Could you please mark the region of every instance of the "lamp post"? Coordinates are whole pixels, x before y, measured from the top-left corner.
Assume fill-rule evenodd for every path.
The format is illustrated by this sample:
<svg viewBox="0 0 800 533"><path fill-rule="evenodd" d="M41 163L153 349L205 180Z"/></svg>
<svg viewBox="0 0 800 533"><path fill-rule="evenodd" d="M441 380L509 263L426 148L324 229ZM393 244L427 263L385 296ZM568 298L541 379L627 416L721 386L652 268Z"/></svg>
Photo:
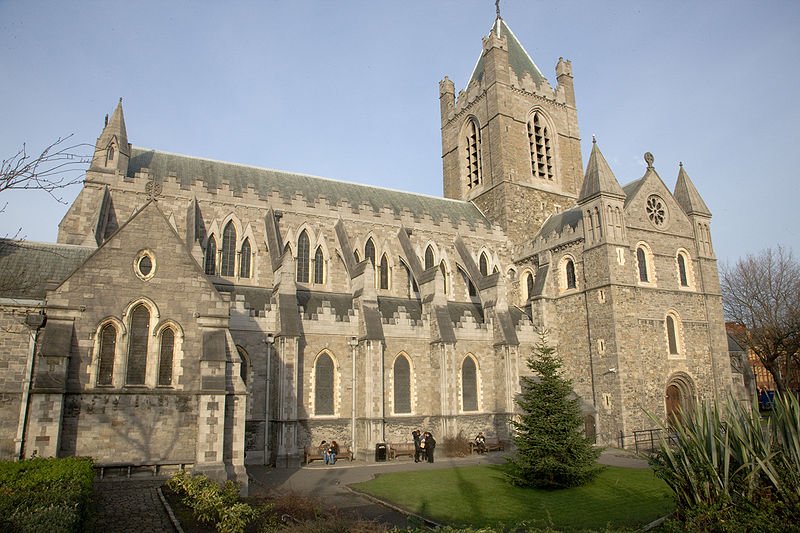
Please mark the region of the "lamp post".
<svg viewBox="0 0 800 533"><path fill-rule="evenodd" d="M270 395L271 373L271 362L272 348L275 340L273 333L268 333L264 340L266 347L266 370L264 410L265 419L264 424L264 465L270 465L270 424L269 415Z"/></svg>
<svg viewBox="0 0 800 533"><path fill-rule="evenodd" d="M351 389L352 393L351 410L351 447L353 454L354 459L357 450L355 441L356 429L356 382L357 384L356 375L356 351L358 344L358 338L354 336L348 339L348 344L351 348L352 370L352 380Z"/></svg>

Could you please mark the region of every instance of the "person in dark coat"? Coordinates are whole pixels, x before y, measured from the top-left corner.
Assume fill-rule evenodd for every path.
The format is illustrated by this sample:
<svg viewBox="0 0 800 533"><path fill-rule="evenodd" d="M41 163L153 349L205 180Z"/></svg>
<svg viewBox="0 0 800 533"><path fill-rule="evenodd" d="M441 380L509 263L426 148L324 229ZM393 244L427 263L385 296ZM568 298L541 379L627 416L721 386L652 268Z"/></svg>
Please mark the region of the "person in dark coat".
<svg viewBox="0 0 800 533"><path fill-rule="evenodd" d="M416 464L421 461L423 454L423 450L421 447L421 433L419 429L415 429L417 430L412 431L412 436L414 444L415 450L414 460Z"/></svg>
<svg viewBox="0 0 800 533"><path fill-rule="evenodd" d="M427 462L432 463L434 462L434 453L436 442L433 436L430 432L424 432L424 439L425 447L424 445L425 453L427 458Z"/></svg>

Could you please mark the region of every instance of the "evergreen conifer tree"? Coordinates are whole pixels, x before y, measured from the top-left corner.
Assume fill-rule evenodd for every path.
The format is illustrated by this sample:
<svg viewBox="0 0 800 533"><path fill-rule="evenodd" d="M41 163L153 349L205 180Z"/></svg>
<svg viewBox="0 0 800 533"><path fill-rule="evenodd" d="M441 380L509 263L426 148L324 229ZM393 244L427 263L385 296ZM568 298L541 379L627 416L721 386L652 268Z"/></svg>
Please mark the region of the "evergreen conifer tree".
<svg viewBox="0 0 800 533"><path fill-rule="evenodd" d="M516 454L509 459L507 477L513 485L555 489L582 485L595 477L603 468L596 462L602 450L593 446L583 433L584 424L577 397L573 394L571 381L563 377L560 371L562 365L554 347L548 345L546 331L541 331L539 340L527 362L528 366L534 373L533 377L522 376L522 391L516 401L521 413L512 423L514 431L513 439L517 449Z"/></svg>

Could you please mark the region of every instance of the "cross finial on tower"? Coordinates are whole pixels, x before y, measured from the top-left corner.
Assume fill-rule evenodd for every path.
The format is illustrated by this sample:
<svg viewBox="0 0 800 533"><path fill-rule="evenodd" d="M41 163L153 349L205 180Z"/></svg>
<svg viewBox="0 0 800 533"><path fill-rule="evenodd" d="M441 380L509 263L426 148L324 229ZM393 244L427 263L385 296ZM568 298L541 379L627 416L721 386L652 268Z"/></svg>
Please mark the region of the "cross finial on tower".
<svg viewBox="0 0 800 533"><path fill-rule="evenodd" d="M497 18L501 18L500 15L500 0L496 0L495 2L496 8L496 14Z"/></svg>
<svg viewBox="0 0 800 533"><path fill-rule="evenodd" d="M592 143L595 144L597 143L595 134L592 134Z"/></svg>
<svg viewBox="0 0 800 533"><path fill-rule="evenodd" d="M644 159L647 165L648 170L653 168L654 158L653 154L647 151L644 155Z"/></svg>

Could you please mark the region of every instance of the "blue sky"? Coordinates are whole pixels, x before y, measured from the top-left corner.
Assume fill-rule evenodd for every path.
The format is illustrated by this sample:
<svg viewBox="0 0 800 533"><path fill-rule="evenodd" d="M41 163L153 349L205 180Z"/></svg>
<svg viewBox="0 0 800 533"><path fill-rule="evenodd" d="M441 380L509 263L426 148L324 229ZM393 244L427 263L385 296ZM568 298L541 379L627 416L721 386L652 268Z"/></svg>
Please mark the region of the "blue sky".
<svg viewBox="0 0 800 533"><path fill-rule="evenodd" d="M129 141L136 146L442 196L438 81L446 74L463 89L495 17L493 0L389 1L60 2L0 0L0 119L0 156L8 158L25 142L30 149L41 148L59 136L73 134L76 141L94 143L119 97L123 97ZM643 152L653 152L656 169L669 188L673 188L681 160L713 214L712 229L717 257L724 261L782 243L800 254L795 206L800 190L794 157L800 145L800 72L800 1L559 1L503 0L502 15L553 86L559 56L572 60L585 165L593 135L622 185L644 174ZM9 204L0 216L0 235L20 234L31 240L55 241L58 223L68 207L39 192L3 193L0 202ZM62 194L67 203L79 192L76 186Z"/></svg>

